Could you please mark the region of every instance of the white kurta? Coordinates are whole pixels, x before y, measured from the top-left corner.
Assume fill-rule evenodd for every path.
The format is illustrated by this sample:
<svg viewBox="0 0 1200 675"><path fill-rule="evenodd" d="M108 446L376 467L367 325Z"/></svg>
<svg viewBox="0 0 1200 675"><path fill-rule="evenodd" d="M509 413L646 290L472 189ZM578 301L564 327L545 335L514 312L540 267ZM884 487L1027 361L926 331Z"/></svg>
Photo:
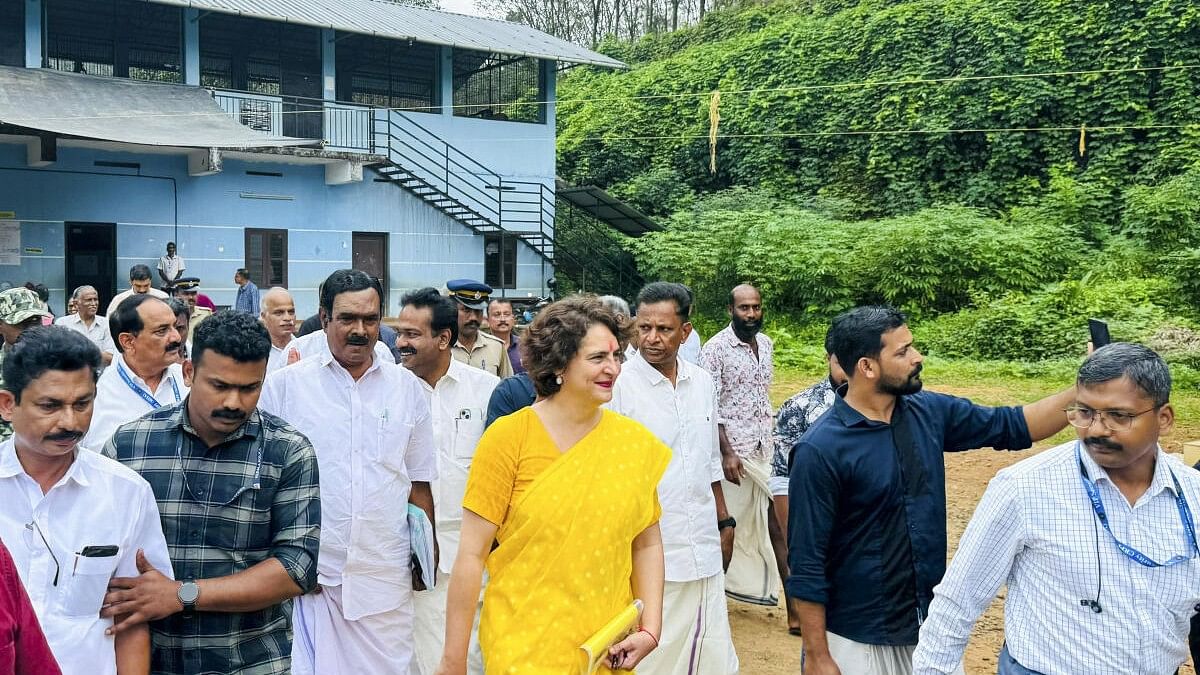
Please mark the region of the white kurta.
<svg viewBox="0 0 1200 675"><path fill-rule="evenodd" d="M712 484L723 479L718 438L715 387L711 375L701 367L679 358L675 385L637 353L625 364L608 407L641 423L672 449L672 459L657 489L663 513L659 522L664 549L665 575L663 626L660 646L638 668L639 673L700 673L726 675L738 672L738 660L732 642L725 599L720 542Z"/></svg>
<svg viewBox="0 0 1200 675"><path fill-rule="evenodd" d="M159 407L177 403L187 396L189 389L184 383L182 368L179 364L170 364L155 391L150 392L144 380L135 374L125 362L122 354L117 354L98 379L96 396L90 428L80 445L90 450L99 452L120 425L135 420ZM157 407L143 397L142 393L147 394L157 402ZM130 378L129 383L121 375L122 371Z"/></svg>
<svg viewBox="0 0 1200 675"><path fill-rule="evenodd" d="M418 379L405 368L377 358L356 382L328 351L268 375L259 406L291 423L313 442L321 476L322 528L318 570L319 584L337 590L297 598L294 618L298 635L303 629L318 636L310 642L298 639L293 644L293 667L296 673L315 672L323 675L409 672L413 649L411 570L406 506L413 481L432 482L437 476L430 409Z"/></svg>
<svg viewBox="0 0 1200 675"><path fill-rule="evenodd" d="M446 601L449 578L459 546L462 516L462 503L471 462L477 444L483 432L488 400L500 380L494 375L451 358L448 371L437 383L436 387L430 387L424 380L420 381L429 398L434 422L433 433L437 452L438 478L433 487L440 559L438 584L431 590L414 594L415 615L416 655L420 672L424 675L432 675L443 651L446 616ZM482 663L477 634L478 612L471 640L469 673L482 673Z"/></svg>
<svg viewBox="0 0 1200 675"><path fill-rule="evenodd" d="M149 562L169 578L173 573L152 488L141 476L117 462L93 452L80 451L64 476L46 493L24 472L11 439L0 444L0 525L0 537L10 551L56 660L65 674L116 675L115 638L104 634L114 621L98 616L108 584L112 576L137 577L136 552L142 548ZM95 557L78 555L87 546L118 546L116 556Z"/></svg>
<svg viewBox="0 0 1200 675"><path fill-rule="evenodd" d="M267 375L287 365L287 350L296 342L296 338L291 338L286 346L281 348L272 344L271 351L268 358L267 371Z"/></svg>

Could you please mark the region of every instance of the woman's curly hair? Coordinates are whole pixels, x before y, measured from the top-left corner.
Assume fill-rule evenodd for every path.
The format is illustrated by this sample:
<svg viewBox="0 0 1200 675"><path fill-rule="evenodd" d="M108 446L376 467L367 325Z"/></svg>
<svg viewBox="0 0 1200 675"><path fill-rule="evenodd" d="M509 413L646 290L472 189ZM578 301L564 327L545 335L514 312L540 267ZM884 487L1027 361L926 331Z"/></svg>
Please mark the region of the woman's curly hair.
<svg viewBox="0 0 1200 675"><path fill-rule="evenodd" d="M542 397L548 397L558 392L561 386L556 381L557 375L564 370L577 353L584 338L591 327L597 324L606 326L618 340L622 349L627 342L626 331L631 322L622 320L595 296L579 294L570 296L551 304L541 311L526 331L520 343L521 359L538 395Z"/></svg>

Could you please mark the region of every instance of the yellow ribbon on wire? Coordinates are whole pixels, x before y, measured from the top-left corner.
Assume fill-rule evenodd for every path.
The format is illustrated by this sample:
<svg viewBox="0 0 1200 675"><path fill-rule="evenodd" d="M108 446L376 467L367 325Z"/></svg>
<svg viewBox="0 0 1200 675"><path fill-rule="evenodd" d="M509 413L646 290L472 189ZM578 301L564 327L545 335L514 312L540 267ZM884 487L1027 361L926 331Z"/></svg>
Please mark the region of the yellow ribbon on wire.
<svg viewBox="0 0 1200 675"><path fill-rule="evenodd" d="M1086 138L1087 128L1085 123L1080 128L1080 134L1079 136L1078 151L1081 158L1086 154Z"/></svg>
<svg viewBox="0 0 1200 675"><path fill-rule="evenodd" d="M714 90L711 96L709 108L709 114L710 128L709 132L710 154L710 173L715 175L717 171L716 160L717 162L717 140L720 118L719 108L721 95L719 90Z"/></svg>

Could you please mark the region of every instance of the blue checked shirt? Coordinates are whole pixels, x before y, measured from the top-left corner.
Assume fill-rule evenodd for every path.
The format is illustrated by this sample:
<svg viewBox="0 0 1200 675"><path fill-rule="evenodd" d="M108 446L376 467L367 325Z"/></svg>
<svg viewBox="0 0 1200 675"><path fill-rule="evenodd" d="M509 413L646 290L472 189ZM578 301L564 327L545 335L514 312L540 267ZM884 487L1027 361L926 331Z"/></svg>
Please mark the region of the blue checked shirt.
<svg viewBox="0 0 1200 675"><path fill-rule="evenodd" d="M258 410L222 443L209 449L197 436L186 415L187 398L182 403L163 407L117 429L103 451L137 472L150 483L156 497L176 579L208 579L233 575L268 559L276 558L304 593L316 587L320 516L317 459L308 439L282 419ZM152 671L157 674L237 673L244 675L282 674L290 672L290 601L253 612L198 612L192 618L177 614L152 624Z"/></svg>
<svg viewBox="0 0 1200 675"><path fill-rule="evenodd" d="M1091 675L1170 675L1187 660L1189 621L1200 598L1200 557L1169 567L1148 568L1128 558L1118 548L1112 536L1159 562L1191 553L1177 505L1173 476L1177 478L1194 517L1200 510L1200 474L1160 450L1150 487L1131 506L1101 468L1081 447L1082 467L1097 486L1113 535L1100 525L1081 481L1081 468L1074 440L1001 470L989 485L963 535L946 575L938 586L913 659L915 675L950 674L962 658L973 625L1005 583L1004 634L1010 655L1023 667L1039 673L1087 673ZM1095 613L1080 599L1095 600L1099 588L1101 613Z"/></svg>

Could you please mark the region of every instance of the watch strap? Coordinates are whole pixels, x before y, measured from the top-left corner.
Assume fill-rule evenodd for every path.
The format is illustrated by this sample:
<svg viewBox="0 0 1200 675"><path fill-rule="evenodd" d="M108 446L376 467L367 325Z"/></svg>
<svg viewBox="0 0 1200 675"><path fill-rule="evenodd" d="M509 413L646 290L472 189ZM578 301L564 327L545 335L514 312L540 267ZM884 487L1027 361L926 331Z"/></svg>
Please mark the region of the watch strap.
<svg viewBox="0 0 1200 675"><path fill-rule="evenodd" d="M736 527L736 522L735 518L731 516L725 519L717 521L718 529L719 530Z"/></svg>

